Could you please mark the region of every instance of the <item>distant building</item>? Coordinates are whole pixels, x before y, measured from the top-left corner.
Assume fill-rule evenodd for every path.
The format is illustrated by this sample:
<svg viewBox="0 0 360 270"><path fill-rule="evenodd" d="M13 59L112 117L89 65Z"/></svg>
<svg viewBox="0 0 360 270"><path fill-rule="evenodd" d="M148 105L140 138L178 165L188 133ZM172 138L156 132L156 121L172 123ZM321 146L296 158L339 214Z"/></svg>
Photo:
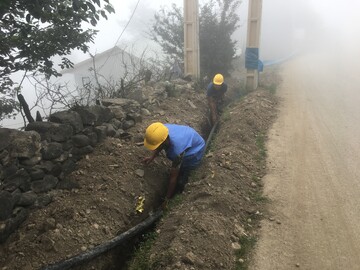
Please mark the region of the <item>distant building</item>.
<svg viewBox="0 0 360 270"><path fill-rule="evenodd" d="M62 71L63 77L66 80L73 78L76 87L81 88L85 88L90 85L95 86L97 85L94 69L96 72L97 79L100 85L112 85L119 84L120 80L130 76L139 68L141 59L129 53L116 46L114 47L87 59L79 63L75 64L73 68Z"/></svg>

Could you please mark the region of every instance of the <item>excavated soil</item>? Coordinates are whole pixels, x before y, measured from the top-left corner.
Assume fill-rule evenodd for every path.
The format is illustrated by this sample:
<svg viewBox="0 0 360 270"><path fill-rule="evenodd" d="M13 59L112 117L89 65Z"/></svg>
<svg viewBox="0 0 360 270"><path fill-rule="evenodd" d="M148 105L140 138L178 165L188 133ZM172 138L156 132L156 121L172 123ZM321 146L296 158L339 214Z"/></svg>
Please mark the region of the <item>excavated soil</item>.
<svg viewBox="0 0 360 270"><path fill-rule="evenodd" d="M28 218L20 227L0 248L0 269L40 269L45 266L81 253L85 252L127 230L146 218L150 213L158 208L166 191L169 161L161 155L150 165L144 166L141 162L144 157L151 154L141 144L145 128L154 121L190 125L206 138L209 131L206 99L204 91L183 91L180 96L167 98L148 108L152 114L143 118L143 122L128 130L132 137L126 140L108 138L90 154L80 161L77 169L69 176L69 180L78 183L78 189L50 191L54 201L42 209L33 210ZM277 83L278 78L273 71L263 75L266 83L263 87L234 102L223 112L218 131L208 150L202 165L192 176L183 194L179 195L154 230L156 236L150 251L141 259L147 263L147 269L233 269L238 264L246 266L248 258L239 256L245 242L252 241L258 230L258 219L265 217L261 179L266 171L264 142L268 130L276 114L276 98L271 92L271 85ZM124 256L115 252L123 252L124 248L88 263L78 269L140 269L136 264L137 258L125 266L118 260ZM228 96L230 102L239 94L238 80L228 79L230 90ZM139 196L145 197L144 211L140 214L135 210Z"/></svg>

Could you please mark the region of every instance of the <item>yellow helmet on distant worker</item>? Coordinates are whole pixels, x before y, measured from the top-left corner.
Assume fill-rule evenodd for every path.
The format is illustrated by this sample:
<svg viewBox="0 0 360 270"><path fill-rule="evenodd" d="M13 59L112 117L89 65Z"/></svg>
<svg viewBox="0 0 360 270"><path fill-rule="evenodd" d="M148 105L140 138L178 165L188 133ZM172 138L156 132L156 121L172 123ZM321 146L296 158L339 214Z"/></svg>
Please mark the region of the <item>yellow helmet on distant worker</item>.
<svg viewBox="0 0 360 270"><path fill-rule="evenodd" d="M213 84L218 85L222 85L224 81L224 78L222 74L216 74L213 79Z"/></svg>
<svg viewBox="0 0 360 270"><path fill-rule="evenodd" d="M150 150L154 150L158 148L166 139L168 136L169 132L167 127L163 124L159 122L157 122L152 124L146 129L144 141L144 146Z"/></svg>

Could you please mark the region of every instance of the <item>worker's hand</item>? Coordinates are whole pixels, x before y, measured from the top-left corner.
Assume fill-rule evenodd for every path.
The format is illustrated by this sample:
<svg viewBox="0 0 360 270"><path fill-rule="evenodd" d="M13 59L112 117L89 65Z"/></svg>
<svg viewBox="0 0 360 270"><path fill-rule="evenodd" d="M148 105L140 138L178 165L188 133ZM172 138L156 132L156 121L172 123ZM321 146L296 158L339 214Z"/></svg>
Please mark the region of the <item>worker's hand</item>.
<svg viewBox="0 0 360 270"><path fill-rule="evenodd" d="M149 157L147 157L142 160L143 163L147 165L151 163L153 161L155 157L153 156Z"/></svg>

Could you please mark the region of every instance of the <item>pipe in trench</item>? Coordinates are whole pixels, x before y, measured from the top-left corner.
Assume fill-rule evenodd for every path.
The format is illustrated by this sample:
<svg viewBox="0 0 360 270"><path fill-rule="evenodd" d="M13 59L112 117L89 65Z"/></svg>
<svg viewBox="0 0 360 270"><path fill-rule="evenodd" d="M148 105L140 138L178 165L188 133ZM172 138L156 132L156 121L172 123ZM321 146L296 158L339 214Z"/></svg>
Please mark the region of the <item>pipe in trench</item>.
<svg viewBox="0 0 360 270"><path fill-rule="evenodd" d="M94 258L107 251L117 246L123 242L145 230L148 228L161 217L163 213L162 210L158 210L147 218L147 219L138 224L127 231L117 236L109 241L94 248L88 252L70 258L42 268L42 270L64 270L77 265Z"/></svg>
<svg viewBox="0 0 360 270"><path fill-rule="evenodd" d="M162 210L158 210L152 214L146 219L140 223L133 227L127 231L117 236L109 241L98 246L94 248L87 252L77 255L65 260L46 266L40 270L65 270L90 260L102 254L119 245L134 236L140 233L153 225L162 216L163 212ZM206 141L205 150L206 151L208 146L217 127L219 122L216 122L212 128Z"/></svg>
<svg viewBox="0 0 360 270"><path fill-rule="evenodd" d="M205 149L205 153L207 149L214 133L218 126L219 122L220 121L217 121L212 128L206 141Z"/></svg>

